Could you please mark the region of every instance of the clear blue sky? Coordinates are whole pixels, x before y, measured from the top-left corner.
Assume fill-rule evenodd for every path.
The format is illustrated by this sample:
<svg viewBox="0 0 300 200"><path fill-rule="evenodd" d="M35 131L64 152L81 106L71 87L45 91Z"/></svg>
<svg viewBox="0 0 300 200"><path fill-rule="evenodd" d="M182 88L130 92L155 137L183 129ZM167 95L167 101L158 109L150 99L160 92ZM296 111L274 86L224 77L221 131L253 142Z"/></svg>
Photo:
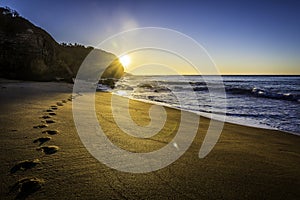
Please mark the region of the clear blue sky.
<svg viewBox="0 0 300 200"><path fill-rule="evenodd" d="M0 6L8 6L18 11L21 15L47 31L59 42L75 42L95 46L104 39L111 35L127 29L136 27L155 26L174 29L190 36L204 46L213 58L222 73L237 74L237 73L248 74L300 74L300 1L294 0L258 0L220 1L208 0L190 1L186 0L182 1L125 1L69 0L62 1L56 0L25 0L1 0Z"/></svg>

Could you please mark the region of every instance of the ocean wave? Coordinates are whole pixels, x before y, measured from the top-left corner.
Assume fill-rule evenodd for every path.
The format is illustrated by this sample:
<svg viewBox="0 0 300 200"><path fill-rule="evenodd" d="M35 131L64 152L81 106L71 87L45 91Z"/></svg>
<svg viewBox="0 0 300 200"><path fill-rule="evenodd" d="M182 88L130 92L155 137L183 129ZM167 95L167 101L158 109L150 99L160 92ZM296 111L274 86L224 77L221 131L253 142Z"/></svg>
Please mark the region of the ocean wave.
<svg viewBox="0 0 300 200"><path fill-rule="evenodd" d="M159 93L166 92L170 92L172 91L168 88L164 86L159 85L156 83L140 83L139 85L138 83L136 90L139 92L152 92Z"/></svg>
<svg viewBox="0 0 300 200"><path fill-rule="evenodd" d="M193 90L196 91L208 91L208 88L206 87L193 87Z"/></svg>
<svg viewBox="0 0 300 200"><path fill-rule="evenodd" d="M250 95L252 96L265 98L282 100L293 101L299 102L300 98L300 95L296 94L279 92L270 91L253 87L255 88L226 88L226 92L233 94Z"/></svg>
<svg viewBox="0 0 300 200"><path fill-rule="evenodd" d="M118 86L117 84L115 88L118 90L133 90L134 88L128 85L124 84L118 84Z"/></svg>
<svg viewBox="0 0 300 200"><path fill-rule="evenodd" d="M295 133L300 133L299 120L299 115L298 106L300 102L300 77L293 78L291 77L258 77L254 76L244 77L237 76L229 77L225 77L222 85L215 81L214 77L208 80L198 76L179 77L169 76L144 77L140 76L123 79L116 84L115 90L120 90L119 94L143 101L190 111L209 117L216 116L222 116L226 115L226 121L248 125L251 124L254 126L277 129ZM225 103L223 99L218 99L217 92L223 92L224 85L228 99ZM182 102L179 102L176 96L178 94L184 97ZM211 104L211 98L217 98L217 105ZM197 96L197 99L191 97L192 88ZM226 113L223 113L222 108L226 107ZM281 107L285 109L277 109Z"/></svg>

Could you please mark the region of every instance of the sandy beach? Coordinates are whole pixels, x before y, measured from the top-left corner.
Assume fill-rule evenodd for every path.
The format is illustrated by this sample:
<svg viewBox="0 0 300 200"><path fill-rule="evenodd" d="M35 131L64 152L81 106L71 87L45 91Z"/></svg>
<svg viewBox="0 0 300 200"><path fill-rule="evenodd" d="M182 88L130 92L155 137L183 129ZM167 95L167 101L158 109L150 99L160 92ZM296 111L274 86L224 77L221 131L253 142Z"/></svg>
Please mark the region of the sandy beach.
<svg viewBox="0 0 300 200"><path fill-rule="evenodd" d="M300 173L300 137L279 131L262 129L226 123L218 142L210 154L203 159L199 159L198 154L210 120L201 116L199 130L194 141L188 150L182 157L167 167L157 171L143 174L136 174L121 172L108 167L91 156L80 140L73 121L71 96L73 84L46 82L29 82L0 80L0 103L1 107L0 128L0 148L1 166L0 195L1 199L25 198L30 199L300 199ZM119 130L112 116L110 100L111 93L97 93L96 108L98 119L105 133L112 142L124 149L134 152L148 152L159 149L165 145L174 137L180 116L180 111L175 109L167 108L167 122L160 133L150 139L141 139L130 137ZM145 126L149 121L148 112L151 104L134 101L130 101L130 113L137 124ZM34 186L21 187L29 179Z"/></svg>

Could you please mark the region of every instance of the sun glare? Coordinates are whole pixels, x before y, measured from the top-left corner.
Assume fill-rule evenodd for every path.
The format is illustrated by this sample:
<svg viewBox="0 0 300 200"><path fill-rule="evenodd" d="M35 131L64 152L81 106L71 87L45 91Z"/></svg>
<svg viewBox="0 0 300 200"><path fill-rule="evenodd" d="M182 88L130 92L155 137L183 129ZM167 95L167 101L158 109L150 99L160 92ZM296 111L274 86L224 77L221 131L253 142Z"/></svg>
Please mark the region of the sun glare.
<svg viewBox="0 0 300 200"><path fill-rule="evenodd" d="M130 62L130 57L128 55L124 55L118 59L120 60L120 61L122 65L126 68L129 66Z"/></svg>

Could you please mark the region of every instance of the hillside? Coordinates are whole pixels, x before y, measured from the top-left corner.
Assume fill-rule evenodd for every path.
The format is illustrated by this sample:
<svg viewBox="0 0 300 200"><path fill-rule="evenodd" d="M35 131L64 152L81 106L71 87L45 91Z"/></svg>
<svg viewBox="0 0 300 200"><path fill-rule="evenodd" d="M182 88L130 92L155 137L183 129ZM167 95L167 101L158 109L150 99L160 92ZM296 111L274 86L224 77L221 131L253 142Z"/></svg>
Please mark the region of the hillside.
<svg viewBox="0 0 300 200"><path fill-rule="evenodd" d="M106 77L118 78L123 75L124 71L123 67L118 60L113 54L91 47L86 47L77 44L73 45L59 44L53 39L51 35L41 28L36 26L26 19L20 16L17 12L6 7L0 7L0 77L4 78L41 81L49 81L63 78L62 79L69 81L76 76L78 70L81 64L88 54L93 50L93 54L96 54L101 61L112 61L105 74Z"/></svg>

